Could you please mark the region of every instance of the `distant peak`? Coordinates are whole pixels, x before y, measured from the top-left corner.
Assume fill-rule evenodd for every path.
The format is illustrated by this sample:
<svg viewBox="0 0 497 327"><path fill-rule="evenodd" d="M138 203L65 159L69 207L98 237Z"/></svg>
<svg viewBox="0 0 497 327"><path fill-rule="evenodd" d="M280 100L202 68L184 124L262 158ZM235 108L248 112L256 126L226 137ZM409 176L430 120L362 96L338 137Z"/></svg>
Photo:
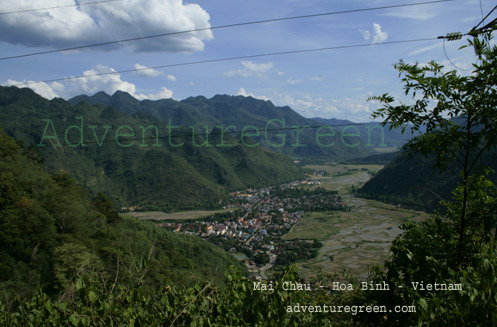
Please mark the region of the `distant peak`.
<svg viewBox="0 0 497 327"><path fill-rule="evenodd" d="M356 123L349 120L333 118L328 118L316 117L312 117L314 118L310 118L310 119L329 125L335 125L350 124L354 124Z"/></svg>
<svg viewBox="0 0 497 327"><path fill-rule="evenodd" d="M127 97L135 99L132 95L127 92L119 90L118 90L111 96L115 97L119 96L120 97ZM104 91L103 93L105 93Z"/></svg>
<svg viewBox="0 0 497 327"><path fill-rule="evenodd" d="M110 97L110 95L103 91L100 91L96 93L92 96L97 96L101 97L103 96Z"/></svg>
<svg viewBox="0 0 497 327"><path fill-rule="evenodd" d="M261 99L254 97L250 95L234 95L218 94L214 96L209 100L216 101L221 101L228 102L233 104L250 103L257 103L261 104L262 103L269 104L273 106L274 106L272 102L270 101L265 99Z"/></svg>
<svg viewBox="0 0 497 327"><path fill-rule="evenodd" d="M219 100L230 99L234 97L234 96L229 95L225 94L217 94L213 96L210 100Z"/></svg>
<svg viewBox="0 0 497 327"><path fill-rule="evenodd" d="M202 100L206 100L208 99L204 96L200 95L196 96L191 96L185 99L186 100L194 100L198 99Z"/></svg>

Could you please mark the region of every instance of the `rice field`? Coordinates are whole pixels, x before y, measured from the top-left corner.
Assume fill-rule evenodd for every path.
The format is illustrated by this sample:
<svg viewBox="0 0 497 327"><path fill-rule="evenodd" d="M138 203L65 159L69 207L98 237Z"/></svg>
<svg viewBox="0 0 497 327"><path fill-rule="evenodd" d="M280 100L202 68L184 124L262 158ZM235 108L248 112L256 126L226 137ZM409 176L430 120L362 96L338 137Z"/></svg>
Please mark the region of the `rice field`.
<svg viewBox="0 0 497 327"><path fill-rule="evenodd" d="M370 178L370 174L363 167L374 173L383 167L379 165L310 165L305 167L320 171L325 171L331 174L321 178L321 187L331 190L337 190L351 208L350 212L339 211L327 213L314 212L305 215L303 220L296 225L289 233L285 235L284 239L307 238L315 238L322 242L323 246L320 250L318 256L314 259L303 261L298 264L300 273L304 276L311 274L311 267L318 265L328 272L337 272L345 269L359 277L367 277L368 266L372 264L382 264L387 257L392 240L401 233L400 225L409 220L420 221L426 217L426 213L402 208L372 200L359 198L350 193L352 185L358 187L364 183ZM350 172L350 174L339 176L332 176L344 172Z"/></svg>

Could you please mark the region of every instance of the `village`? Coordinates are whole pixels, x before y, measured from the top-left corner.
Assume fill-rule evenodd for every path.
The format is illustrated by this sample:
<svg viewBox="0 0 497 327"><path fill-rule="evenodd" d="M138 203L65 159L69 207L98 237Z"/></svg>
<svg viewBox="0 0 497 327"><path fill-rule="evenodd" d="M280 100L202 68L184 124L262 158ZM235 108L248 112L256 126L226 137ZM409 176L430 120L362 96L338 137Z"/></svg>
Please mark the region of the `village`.
<svg viewBox="0 0 497 327"><path fill-rule="evenodd" d="M276 186L257 189L251 188L241 191L232 192L229 199L224 206L225 211L198 220L178 221L158 224L159 226L172 231L199 236L213 243L236 256L255 277L266 279L265 271L275 265L287 265L301 259L314 258L322 244L314 240L281 240L282 236L286 234L299 222L303 219L306 212L319 211L348 210L348 208L336 191L329 191L319 187L310 190L304 186L320 185L320 181L316 179L301 180Z"/></svg>

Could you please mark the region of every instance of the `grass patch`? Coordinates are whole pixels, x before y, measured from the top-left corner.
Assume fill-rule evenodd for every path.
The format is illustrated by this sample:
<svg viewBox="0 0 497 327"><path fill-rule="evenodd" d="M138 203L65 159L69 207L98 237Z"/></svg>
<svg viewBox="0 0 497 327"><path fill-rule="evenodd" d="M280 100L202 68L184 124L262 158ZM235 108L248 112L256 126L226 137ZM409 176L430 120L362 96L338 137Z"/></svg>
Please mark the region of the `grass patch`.
<svg viewBox="0 0 497 327"><path fill-rule="evenodd" d="M331 236L338 233L338 231L335 226L336 224L341 222L341 217L334 212L310 212L305 214L302 220L293 227L291 231L282 237L283 240L302 239L316 239L320 241L327 240Z"/></svg>
<svg viewBox="0 0 497 327"><path fill-rule="evenodd" d="M132 212L126 213L126 215L141 219L148 220L178 220L199 219L207 217L213 215L217 213L223 213L235 210L232 208L226 208L228 209L212 210L197 210L183 211L171 213L166 213L159 211L137 212Z"/></svg>

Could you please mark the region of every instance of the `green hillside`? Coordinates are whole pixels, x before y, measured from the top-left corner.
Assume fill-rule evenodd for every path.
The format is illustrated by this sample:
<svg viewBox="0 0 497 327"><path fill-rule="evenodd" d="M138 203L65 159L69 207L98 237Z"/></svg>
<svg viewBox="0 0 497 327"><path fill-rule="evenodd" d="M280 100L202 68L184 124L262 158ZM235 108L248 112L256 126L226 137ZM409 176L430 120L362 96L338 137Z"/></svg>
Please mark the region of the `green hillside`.
<svg viewBox="0 0 497 327"><path fill-rule="evenodd" d="M211 136L205 137L205 129L196 129L194 139L190 128L169 129L166 124L146 114L136 114L132 117L111 107L83 102L75 106L61 99L45 100L28 89L0 87L0 123L8 134L28 145L35 144L45 157L48 171L52 173L64 170L94 193L103 192L111 197L122 206L140 206L144 209L160 209L164 210L218 207L229 190L275 184L304 177L303 172L296 167L291 159L279 153L256 147L245 146L241 141L251 144L251 140L247 137L242 140L226 134L222 136L213 131ZM226 147L216 146L222 142ZM208 146L201 146L208 140Z"/></svg>
<svg viewBox="0 0 497 327"><path fill-rule="evenodd" d="M439 169L435 168L435 158L426 158L419 154L413 155L411 159L405 152L400 152L397 156L373 177L359 190L359 194L366 197L388 202L412 207L429 211L437 209L441 200L448 201L452 196L452 192L458 184L458 176L454 175L450 170L454 171L453 167L443 172ZM488 153L483 160L493 169L497 171L497 162L494 160L496 153ZM497 176L495 173L489 176L495 182L497 182Z"/></svg>
<svg viewBox="0 0 497 327"><path fill-rule="evenodd" d="M73 180L68 174L61 172L51 175L44 171L41 156L34 148L24 149L0 130L0 291L3 303L9 303L16 296L25 296L34 293L39 285L48 294L58 294L65 298L73 296L76 278L85 278L100 288L108 290L116 283L123 286L145 285L147 292L155 292L157 287L168 285L192 285L213 279L218 284L222 283L225 268L234 262L230 256L209 243L198 238L166 232L149 223L126 217L121 217L114 211L112 202L101 194L91 197L87 190Z"/></svg>
<svg viewBox="0 0 497 327"><path fill-rule="evenodd" d="M379 139L374 139L369 147L364 140L365 130L357 130L353 127L342 134L343 127L335 130L335 135L320 137L318 143L316 135L318 128L303 128L304 126L315 127L322 123L301 116L289 107L279 107L270 102L249 97L239 96L217 95L209 99L203 96L191 97L181 101L166 99L154 101L146 100L140 101L125 92L118 91L111 96L101 92L91 96L81 95L67 101L73 104L85 102L110 106L131 115L144 114L165 122L171 121L175 125L187 126L194 125L199 127L205 125L211 127L222 126L226 129L233 125L232 131L240 131L247 126L253 126L250 130L258 129L262 131L259 136L253 136L253 139L268 149L281 152L295 158L324 157L336 160L344 160L364 156L373 152L372 148L381 145ZM320 134L333 133L328 129L323 129ZM267 138L264 132L268 128ZM301 129L297 134L297 127ZM281 128L283 130L272 130Z"/></svg>

